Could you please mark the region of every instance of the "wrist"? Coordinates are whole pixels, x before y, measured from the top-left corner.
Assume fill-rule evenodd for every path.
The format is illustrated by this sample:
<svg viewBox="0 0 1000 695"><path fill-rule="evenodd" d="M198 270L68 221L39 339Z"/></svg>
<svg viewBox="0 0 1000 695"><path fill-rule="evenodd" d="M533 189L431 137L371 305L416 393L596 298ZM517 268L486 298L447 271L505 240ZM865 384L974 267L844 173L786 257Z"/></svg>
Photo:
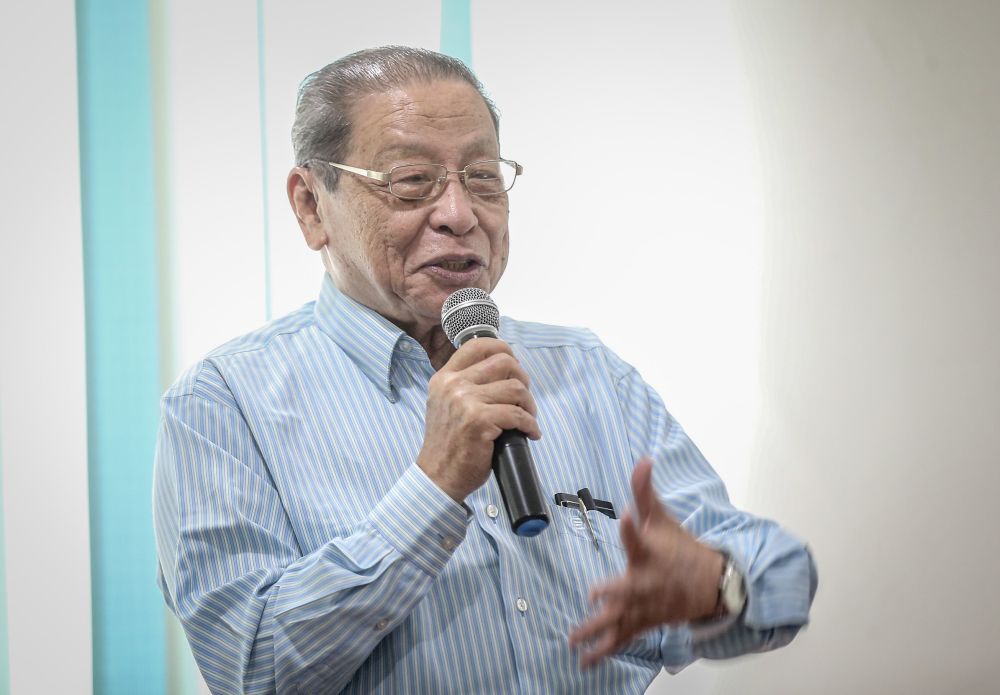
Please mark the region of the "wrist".
<svg viewBox="0 0 1000 695"><path fill-rule="evenodd" d="M698 588L698 601L697 599L694 621L710 620L717 617L722 605L720 587L726 567L726 557L721 553L713 549L705 548L706 552L705 557L704 570Z"/></svg>
<svg viewBox="0 0 1000 695"><path fill-rule="evenodd" d="M471 491L465 489L461 486L456 484L447 473L443 467L435 464L423 451L417 457L416 464L433 483L442 491L459 504L463 504L465 498Z"/></svg>
<svg viewBox="0 0 1000 695"><path fill-rule="evenodd" d="M716 600L714 609L707 619L712 620L719 620L728 616L739 616L743 611L746 604L746 587L744 577L730 556L723 552L718 553L722 561L722 571L718 578Z"/></svg>

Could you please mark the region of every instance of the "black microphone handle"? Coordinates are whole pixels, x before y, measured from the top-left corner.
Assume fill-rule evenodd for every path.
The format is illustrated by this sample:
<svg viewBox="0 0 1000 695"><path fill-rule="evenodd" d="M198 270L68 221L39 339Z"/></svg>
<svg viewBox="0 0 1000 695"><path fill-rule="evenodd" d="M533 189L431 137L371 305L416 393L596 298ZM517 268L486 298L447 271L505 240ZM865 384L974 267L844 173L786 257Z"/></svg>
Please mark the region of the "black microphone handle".
<svg viewBox="0 0 1000 695"><path fill-rule="evenodd" d="M515 534L524 537L534 537L548 526L549 520L546 503L541 491L541 486L528 445L526 436L518 430L505 430L495 441L492 461L493 471L511 523L511 527Z"/></svg>
<svg viewBox="0 0 1000 695"><path fill-rule="evenodd" d="M545 500L526 436L518 430L504 430L495 441L492 462L492 468L514 533L519 536L530 537L537 535L549 525L549 517ZM463 345L470 340L480 337L499 338L493 326L482 326L462 338L459 344Z"/></svg>

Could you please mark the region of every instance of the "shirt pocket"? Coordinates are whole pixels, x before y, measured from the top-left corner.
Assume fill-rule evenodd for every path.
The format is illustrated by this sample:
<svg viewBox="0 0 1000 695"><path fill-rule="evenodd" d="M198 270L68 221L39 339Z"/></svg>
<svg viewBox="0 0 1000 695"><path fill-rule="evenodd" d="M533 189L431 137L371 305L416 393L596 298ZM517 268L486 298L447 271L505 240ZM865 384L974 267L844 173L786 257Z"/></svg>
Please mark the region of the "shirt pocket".
<svg viewBox="0 0 1000 695"><path fill-rule="evenodd" d="M570 625L574 627L597 613L599 607L590 605L589 592L592 587L617 578L625 572L627 562L619 533L620 521L596 511L586 512L594 533L592 535L580 508L549 505L552 522L552 541L557 547L555 554L560 560L555 599L569 619ZM659 661L660 630L652 630L642 635L620 651L622 655Z"/></svg>
<svg viewBox="0 0 1000 695"><path fill-rule="evenodd" d="M559 534L573 536L585 541L597 550L604 548L614 557L620 556L624 568L624 551L620 539L618 521L596 511L587 511L585 517L583 510L577 507L569 507L558 505L549 505L553 515L553 522ZM593 536L589 529L593 528ZM613 548L616 552L610 553Z"/></svg>

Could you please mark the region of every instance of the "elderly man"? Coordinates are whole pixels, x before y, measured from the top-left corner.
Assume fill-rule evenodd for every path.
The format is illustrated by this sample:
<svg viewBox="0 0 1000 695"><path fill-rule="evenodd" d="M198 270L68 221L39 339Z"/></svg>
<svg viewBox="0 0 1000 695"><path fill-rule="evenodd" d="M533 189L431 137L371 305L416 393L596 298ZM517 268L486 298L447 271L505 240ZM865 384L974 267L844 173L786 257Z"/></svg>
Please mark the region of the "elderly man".
<svg viewBox="0 0 1000 695"><path fill-rule="evenodd" d="M509 254L509 191L522 167L500 154L497 111L463 63L429 51L389 46L350 55L307 77L300 90L293 135L297 165L288 176L288 197L307 244L322 256L327 271L318 301L216 350L180 377L164 397L155 476L154 508L162 592L182 623L206 681L214 692L501 693L642 692L663 666L675 672L699 657L720 658L786 645L806 621L817 578L807 549L774 524L734 510L719 479L640 375L586 331L502 319L500 337L471 340L456 351L439 326L442 303L459 287L495 288ZM529 436L552 525L534 538L512 534L491 469L494 439L513 428ZM552 495L584 488L618 511L557 505Z"/></svg>

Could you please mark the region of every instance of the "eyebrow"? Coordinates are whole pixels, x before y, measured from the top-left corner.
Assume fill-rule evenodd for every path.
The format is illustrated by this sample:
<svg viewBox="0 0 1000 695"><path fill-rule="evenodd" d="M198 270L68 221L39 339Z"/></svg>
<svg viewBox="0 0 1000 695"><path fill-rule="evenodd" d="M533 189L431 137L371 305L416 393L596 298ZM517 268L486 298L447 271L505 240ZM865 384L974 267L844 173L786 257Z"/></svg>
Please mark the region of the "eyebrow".
<svg viewBox="0 0 1000 695"><path fill-rule="evenodd" d="M435 159L428 149L418 145L406 144L400 144L391 146L377 153L373 159L373 163L381 163L393 160L404 160L408 158L425 158L429 160ZM495 157L489 151L496 147L497 156L499 156L499 147L495 142L483 140L470 145L467 152L482 152L482 158L474 155L470 162L480 158L489 159Z"/></svg>

